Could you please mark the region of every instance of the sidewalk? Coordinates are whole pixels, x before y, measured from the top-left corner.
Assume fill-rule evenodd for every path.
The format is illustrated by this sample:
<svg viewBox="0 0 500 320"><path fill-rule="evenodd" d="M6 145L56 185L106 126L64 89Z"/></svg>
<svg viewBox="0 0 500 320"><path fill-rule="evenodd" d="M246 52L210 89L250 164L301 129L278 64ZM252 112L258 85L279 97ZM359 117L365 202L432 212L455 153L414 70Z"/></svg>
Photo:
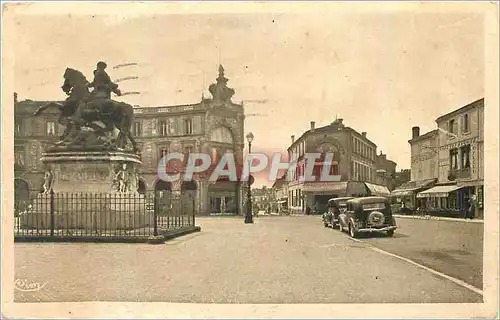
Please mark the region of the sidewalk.
<svg viewBox="0 0 500 320"><path fill-rule="evenodd" d="M448 221L462 222L471 223L484 223L484 219L474 219L456 218L442 217L426 215L404 215L394 214L393 216L397 218L413 219L426 220Z"/></svg>

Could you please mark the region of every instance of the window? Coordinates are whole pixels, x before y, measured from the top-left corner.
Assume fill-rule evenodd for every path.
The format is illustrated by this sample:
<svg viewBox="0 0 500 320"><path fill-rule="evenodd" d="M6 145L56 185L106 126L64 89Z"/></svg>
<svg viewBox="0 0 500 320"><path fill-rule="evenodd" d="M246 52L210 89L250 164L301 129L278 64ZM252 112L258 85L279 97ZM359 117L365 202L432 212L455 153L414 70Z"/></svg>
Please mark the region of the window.
<svg viewBox="0 0 500 320"><path fill-rule="evenodd" d="M191 135L193 132L192 120L190 119L185 119L184 122L184 126L185 134L187 135Z"/></svg>
<svg viewBox="0 0 500 320"><path fill-rule="evenodd" d="M452 119L450 121L449 119L448 126L448 132L453 133L454 135L455 131L455 121L456 120ZM451 135L450 136L451 138Z"/></svg>
<svg viewBox="0 0 500 320"><path fill-rule="evenodd" d="M464 114L463 117L463 126L462 128L464 133L470 132L469 131L469 119L468 114Z"/></svg>
<svg viewBox="0 0 500 320"><path fill-rule="evenodd" d="M52 136L56 135L55 130L55 126L56 128L55 122L49 121L46 123L47 129L47 134L48 136Z"/></svg>
<svg viewBox="0 0 500 320"><path fill-rule="evenodd" d="M450 169L455 170L459 169L458 168L458 150L455 148L450 150Z"/></svg>
<svg viewBox="0 0 500 320"><path fill-rule="evenodd" d="M17 136L22 134L21 119L15 119L15 122L14 135Z"/></svg>
<svg viewBox="0 0 500 320"><path fill-rule="evenodd" d="M219 159L218 155L218 151L217 149L213 147L212 150L211 158L212 162L212 165L217 165Z"/></svg>
<svg viewBox="0 0 500 320"><path fill-rule="evenodd" d="M166 120L161 120L159 124L160 129L159 131L161 136L167 136L168 132L168 125Z"/></svg>
<svg viewBox="0 0 500 320"><path fill-rule="evenodd" d="M185 155L184 159L185 163L190 164L191 166L192 162L191 163L192 158L188 155L194 152L194 147L192 146L187 146L185 147L184 148L184 155Z"/></svg>
<svg viewBox="0 0 500 320"><path fill-rule="evenodd" d="M24 148L23 146L16 146L14 147L15 163L15 167L24 167L24 161L25 157Z"/></svg>
<svg viewBox="0 0 500 320"><path fill-rule="evenodd" d="M363 210L382 210L386 208L386 207L385 203L365 203L367 204L363 204L362 207Z"/></svg>
<svg viewBox="0 0 500 320"><path fill-rule="evenodd" d="M136 136L141 136L142 134L142 122L134 122L133 131L133 135Z"/></svg>
<svg viewBox="0 0 500 320"><path fill-rule="evenodd" d="M176 118L169 118L168 121L168 133L171 135L176 135L177 133L177 123Z"/></svg>
<svg viewBox="0 0 500 320"><path fill-rule="evenodd" d="M168 154L168 149L165 147L164 147L160 149L159 154L159 158L160 160Z"/></svg>
<svg viewBox="0 0 500 320"><path fill-rule="evenodd" d="M460 148L461 158L461 168L470 168L470 145L467 145Z"/></svg>

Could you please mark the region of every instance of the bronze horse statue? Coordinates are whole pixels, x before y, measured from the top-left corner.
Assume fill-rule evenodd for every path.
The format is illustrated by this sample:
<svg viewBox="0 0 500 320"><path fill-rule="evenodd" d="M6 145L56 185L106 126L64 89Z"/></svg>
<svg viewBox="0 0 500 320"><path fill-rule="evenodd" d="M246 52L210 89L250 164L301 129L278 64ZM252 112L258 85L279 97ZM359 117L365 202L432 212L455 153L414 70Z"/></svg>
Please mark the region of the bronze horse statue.
<svg viewBox="0 0 500 320"><path fill-rule="evenodd" d="M118 148L124 148L128 139L132 144L134 151L137 151L137 144L131 134L131 129L133 118L133 107L129 104L95 96L89 91L89 83L81 72L75 69L67 68L64 74L65 83L62 88L69 96L67 100L63 103L53 102L42 106L38 108L34 115L37 116L41 114L49 107L55 105L60 111L59 123L66 126L65 130L57 144L63 144L78 135L81 130L81 125L92 128L98 136L103 136L106 132L110 132L116 127L119 131L115 143ZM82 115L83 123L79 124L74 123L71 119L78 107L79 103L85 104ZM99 125L100 121L104 126Z"/></svg>

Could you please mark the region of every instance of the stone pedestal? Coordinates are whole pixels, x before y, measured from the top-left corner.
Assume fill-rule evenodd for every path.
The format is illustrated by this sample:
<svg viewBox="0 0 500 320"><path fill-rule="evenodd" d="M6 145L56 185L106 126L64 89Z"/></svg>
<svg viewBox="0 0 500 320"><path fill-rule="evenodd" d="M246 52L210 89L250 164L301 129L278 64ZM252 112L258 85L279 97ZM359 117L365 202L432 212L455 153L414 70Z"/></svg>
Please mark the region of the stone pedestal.
<svg viewBox="0 0 500 320"><path fill-rule="evenodd" d="M52 188L55 193L65 192L74 193L88 192L99 193L115 192L115 186L113 182L117 171L126 165L126 169L130 174L130 186L128 191L133 192L137 190L137 182L134 173L138 166L142 164L138 155L132 153L115 151L103 152L68 151L64 152L50 152L44 153L41 160L53 173L53 181Z"/></svg>
<svg viewBox="0 0 500 320"><path fill-rule="evenodd" d="M96 152L68 151L64 152L50 152L43 154L42 160L52 173L52 193L39 194L32 204L32 210L21 217L21 228L27 228L50 229L52 216L54 221L54 230L66 229L107 230L136 229L153 226L153 211L147 210L145 196L137 192L138 183L137 166L141 165L139 158L136 154L124 152ZM123 176L127 177L126 190L119 193L115 179L120 169L127 172Z"/></svg>

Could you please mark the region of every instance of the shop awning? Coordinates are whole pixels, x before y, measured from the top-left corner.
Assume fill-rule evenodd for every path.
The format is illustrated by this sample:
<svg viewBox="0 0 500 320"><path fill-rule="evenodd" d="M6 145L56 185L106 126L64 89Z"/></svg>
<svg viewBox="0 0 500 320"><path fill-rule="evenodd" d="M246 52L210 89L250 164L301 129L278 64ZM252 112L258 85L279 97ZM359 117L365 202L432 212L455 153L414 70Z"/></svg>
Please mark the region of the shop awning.
<svg viewBox="0 0 500 320"><path fill-rule="evenodd" d="M368 188L373 196L388 196L391 194L388 188L384 186L380 185L377 185L365 182L366 187Z"/></svg>
<svg viewBox="0 0 500 320"><path fill-rule="evenodd" d="M347 190L345 196L356 196L367 195L367 192L366 187L364 183L359 181L349 181L348 183Z"/></svg>
<svg viewBox="0 0 500 320"><path fill-rule="evenodd" d="M444 185L442 186L436 186L430 189L421 192L417 194L417 198L443 197L448 197L449 193L460 189L464 187L460 186L452 185Z"/></svg>
<svg viewBox="0 0 500 320"><path fill-rule="evenodd" d="M395 197L410 196L415 193L416 190L418 190L418 188L413 188L415 189L398 189L394 190L391 192L391 196Z"/></svg>
<svg viewBox="0 0 500 320"><path fill-rule="evenodd" d="M324 192L335 193L344 194L347 188L347 182L306 182L303 187L303 192Z"/></svg>
<svg viewBox="0 0 500 320"><path fill-rule="evenodd" d="M410 196L415 194L416 193L420 190L432 187L433 185L436 181L436 179L425 179L427 180L409 181L403 184L396 189L391 192L391 196L394 197Z"/></svg>

